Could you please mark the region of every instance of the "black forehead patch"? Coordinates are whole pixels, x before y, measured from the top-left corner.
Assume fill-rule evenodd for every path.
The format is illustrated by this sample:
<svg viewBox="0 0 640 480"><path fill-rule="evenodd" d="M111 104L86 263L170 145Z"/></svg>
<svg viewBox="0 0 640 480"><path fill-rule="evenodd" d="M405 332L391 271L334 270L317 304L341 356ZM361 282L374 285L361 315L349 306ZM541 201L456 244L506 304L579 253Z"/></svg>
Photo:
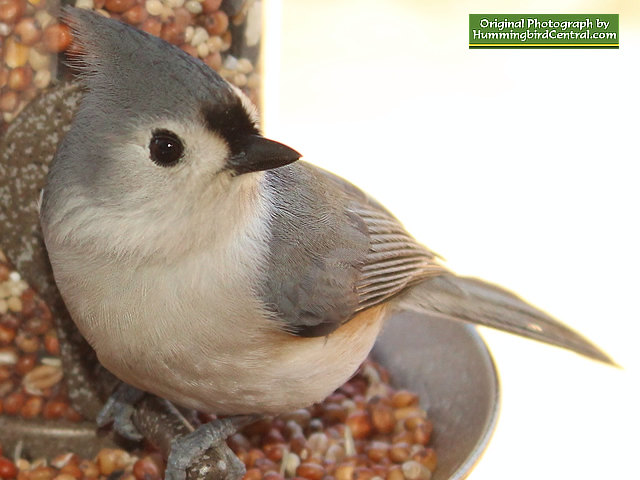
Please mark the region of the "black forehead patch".
<svg viewBox="0 0 640 480"><path fill-rule="evenodd" d="M259 134L258 130L251 119L248 113L243 106L239 97L234 96L231 102L220 104L210 105L203 107L203 113L206 125L208 129L221 135L228 144L232 155L241 154L247 136L252 135Z"/></svg>

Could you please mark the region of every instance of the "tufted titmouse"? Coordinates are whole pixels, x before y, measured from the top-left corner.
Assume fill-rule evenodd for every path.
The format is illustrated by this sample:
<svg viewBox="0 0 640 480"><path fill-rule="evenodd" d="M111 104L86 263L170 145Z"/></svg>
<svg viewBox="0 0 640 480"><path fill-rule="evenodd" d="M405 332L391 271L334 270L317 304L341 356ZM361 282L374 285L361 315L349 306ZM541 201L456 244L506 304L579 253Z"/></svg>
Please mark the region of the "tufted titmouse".
<svg viewBox="0 0 640 480"><path fill-rule="evenodd" d="M226 415L279 413L318 402L349 378L368 354L388 314L397 309L409 309L498 328L567 348L607 363L612 361L592 343L504 289L476 279L458 277L446 269L428 249L416 242L384 207L349 183L300 159L295 150L260 136L255 111L246 98L205 65L179 49L124 24L92 13L68 8L64 18L72 26L81 55L76 59L87 91L69 132L58 148L42 198L41 223L55 279L71 315L105 367L128 384L189 408Z"/></svg>

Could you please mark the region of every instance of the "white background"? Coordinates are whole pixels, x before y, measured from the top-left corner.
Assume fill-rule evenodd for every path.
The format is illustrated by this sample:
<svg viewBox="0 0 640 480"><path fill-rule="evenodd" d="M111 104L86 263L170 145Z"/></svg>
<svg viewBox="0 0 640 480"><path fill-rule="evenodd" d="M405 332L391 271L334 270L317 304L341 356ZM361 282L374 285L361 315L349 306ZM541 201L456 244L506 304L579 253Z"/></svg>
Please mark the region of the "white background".
<svg viewBox="0 0 640 480"><path fill-rule="evenodd" d="M502 386L502 408L496 434L470 479L595 479L640 478L638 467L640 420L640 358L638 354L640 281L639 186L639 129L640 9L635 2L550 2L379 0L271 0L267 19L272 39L281 34L280 47L267 51L266 134L301 151L307 160L342 175L370 193L392 210L418 239L447 259L448 266L459 273L482 277L512 289L600 344L624 369L607 367L561 350L486 329L481 329L498 365ZM468 50L468 13L620 13L621 45L620 50Z"/></svg>

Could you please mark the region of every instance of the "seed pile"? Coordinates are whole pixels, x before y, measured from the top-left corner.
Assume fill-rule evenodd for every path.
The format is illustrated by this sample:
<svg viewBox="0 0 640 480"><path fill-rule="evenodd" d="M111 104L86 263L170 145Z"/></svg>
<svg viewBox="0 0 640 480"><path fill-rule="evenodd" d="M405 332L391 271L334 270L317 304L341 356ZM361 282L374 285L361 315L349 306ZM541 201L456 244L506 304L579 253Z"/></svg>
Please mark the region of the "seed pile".
<svg viewBox="0 0 640 480"><path fill-rule="evenodd" d="M3 121L9 123L28 102L37 95L38 90L45 88L50 84L55 66L55 54L66 49L71 41L71 37L68 27L60 24L47 10L47 0L0 0L0 44L2 52L2 62L0 66L0 109Z"/></svg>
<svg viewBox="0 0 640 480"><path fill-rule="evenodd" d="M80 416L70 407L62 379L63 375L59 353L59 345L50 310L20 276L17 271L12 271L4 255L0 250L0 413L28 418L34 418L79 420Z"/></svg>
<svg viewBox="0 0 640 480"><path fill-rule="evenodd" d="M429 445L433 425L420 405L417 395L405 390L395 391L389 384L388 372L372 361L367 360L356 375L322 403L249 426L244 431L229 438L228 444L247 467L246 480L298 478L316 480L429 480L436 466L436 453Z"/></svg>
<svg viewBox="0 0 640 480"><path fill-rule="evenodd" d="M3 452L0 444L0 478L7 480L13 479L22 480L81 480L85 479L114 480L161 480L165 467L162 459L158 453L142 453L138 455L131 454L121 449L102 449L94 459L83 459L72 453L62 453L49 461L43 458L30 461L20 457L14 461L9 458L9 452Z"/></svg>
<svg viewBox="0 0 640 480"><path fill-rule="evenodd" d="M429 445L433 426L415 394L405 390L396 390L390 386L388 371L368 359L356 375L321 403L277 417L259 421L227 439L228 444L247 468L246 480L274 480L291 478L315 480L429 480L436 465L436 453ZM0 250L0 414L26 418L81 420L70 405L64 386L58 343L49 308L10 265ZM2 452L0 434L0 479L37 480L80 480L89 479L160 480L165 466L159 454L151 450L131 453L115 449L102 449L94 459L83 459L72 453L62 454L48 461L44 459L26 460L14 452ZM208 421L215 417L200 415L200 421Z"/></svg>
<svg viewBox="0 0 640 480"><path fill-rule="evenodd" d="M103 15L119 19L182 48L186 52L199 58L233 84L243 89L255 103L259 104L260 75L257 68L261 31L261 0L74 0L75 6L96 11ZM58 22L54 10L58 3L51 0L0 0L0 110L3 123L9 123L40 90L48 87L56 73L57 54L70 48L72 37L69 27Z"/></svg>

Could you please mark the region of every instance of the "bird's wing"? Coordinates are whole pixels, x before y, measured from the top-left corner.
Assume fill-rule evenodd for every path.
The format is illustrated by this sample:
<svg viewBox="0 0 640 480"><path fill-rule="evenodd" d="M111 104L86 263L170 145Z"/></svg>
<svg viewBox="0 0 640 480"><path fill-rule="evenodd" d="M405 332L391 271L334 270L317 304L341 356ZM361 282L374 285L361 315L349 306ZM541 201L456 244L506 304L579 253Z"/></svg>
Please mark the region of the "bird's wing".
<svg viewBox="0 0 640 480"><path fill-rule="evenodd" d="M286 331L303 336L327 335L361 311L399 295L396 307L444 318L488 326L563 347L604 362L614 364L610 357L583 336L501 287L476 279L455 276L438 263L434 254L414 240L385 208L345 180L302 162L267 173L275 206L273 215L269 265L266 271L264 297Z"/></svg>
<svg viewBox="0 0 640 480"><path fill-rule="evenodd" d="M427 277L441 274L448 271L436 261L436 255L418 242L406 231L399 221L373 200L367 202L354 202L348 206L365 222L369 239L369 246L363 263L360 268L360 276L356 284L359 301L358 311L374 306L398 294L406 288Z"/></svg>
<svg viewBox="0 0 640 480"><path fill-rule="evenodd" d="M414 240L404 229L398 220L378 203L348 182L330 173L303 162L298 162L289 166L267 172L268 194L274 206L271 219L271 237L269 247L269 263L265 273L263 297L267 305L282 322L285 329L300 336L321 336L329 333L361 311L384 302L425 277L437 275L446 271L436 260L434 254Z"/></svg>

